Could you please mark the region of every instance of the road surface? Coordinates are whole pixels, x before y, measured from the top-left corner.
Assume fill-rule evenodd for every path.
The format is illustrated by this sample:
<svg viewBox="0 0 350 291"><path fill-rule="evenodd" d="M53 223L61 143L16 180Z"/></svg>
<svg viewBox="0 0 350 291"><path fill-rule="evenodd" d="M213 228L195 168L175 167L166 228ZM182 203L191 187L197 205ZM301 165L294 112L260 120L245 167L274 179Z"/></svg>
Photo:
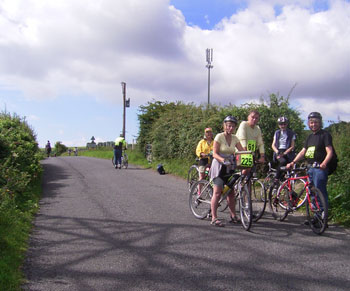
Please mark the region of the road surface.
<svg viewBox="0 0 350 291"><path fill-rule="evenodd" d="M22 287L26 290L187 290L350 290L350 231L333 225L321 236L317 236L297 218L290 217L283 223L275 221L267 214L247 232L239 225L227 225L223 228L210 226L209 221L195 219L188 207L188 192L185 180L168 175L159 175L156 171L141 169L131 165L128 170L115 170L109 160L75 156L44 159L43 196L40 203L40 211L36 218L25 265L23 269L28 281ZM221 218L228 219L229 213L221 213Z"/></svg>

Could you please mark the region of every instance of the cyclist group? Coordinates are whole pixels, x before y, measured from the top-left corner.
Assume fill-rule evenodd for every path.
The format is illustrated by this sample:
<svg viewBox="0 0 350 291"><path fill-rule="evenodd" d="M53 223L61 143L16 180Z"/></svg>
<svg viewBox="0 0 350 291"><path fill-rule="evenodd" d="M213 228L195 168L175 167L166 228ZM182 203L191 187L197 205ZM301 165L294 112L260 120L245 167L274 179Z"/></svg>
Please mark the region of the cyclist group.
<svg viewBox="0 0 350 291"><path fill-rule="evenodd" d="M261 130L258 124L260 117L260 113L256 110L251 110L248 115L247 121L242 121L239 126L235 136L234 132L238 124L237 118L228 115L224 120L223 125L223 132L216 135L213 141L213 133L211 128L206 128L204 137L197 146L196 153L199 158L199 179L204 179L206 166L211 163L210 170L208 175L213 184L213 196L211 200L211 225L222 227L224 224L217 216L218 202L225 184L227 183L228 173L232 172L234 161L230 161L237 150L240 151L249 151L253 152L257 162L260 163L265 163L265 153ZM297 162L305 158L309 166L308 174L313 185L322 192L328 205L328 194L327 190L328 170L328 165L333 155L332 137L328 132L322 129L322 117L320 113L316 112L311 112L308 116L308 125L312 133L307 138L301 151L296 156L295 151L295 145L296 135L292 130L288 128L288 118L282 115L277 121L279 129L275 131L273 141L271 146L274 152L273 157L278 166L276 174L275 182L281 178L281 167L289 169L294 166ZM235 197L234 190L226 197L230 212L231 223L237 223L238 220L235 211ZM242 171L243 174L248 174L249 168ZM208 159L212 151L212 162Z"/></svg>

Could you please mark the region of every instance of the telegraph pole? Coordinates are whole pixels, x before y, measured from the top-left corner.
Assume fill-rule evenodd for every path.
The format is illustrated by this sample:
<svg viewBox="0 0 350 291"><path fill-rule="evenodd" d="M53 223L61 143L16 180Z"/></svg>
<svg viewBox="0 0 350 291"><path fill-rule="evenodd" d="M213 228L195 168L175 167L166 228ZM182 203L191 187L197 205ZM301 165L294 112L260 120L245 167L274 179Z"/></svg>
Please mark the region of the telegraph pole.
<svg viewBox="0 0 350 291"><path fill-rule="evenodd" d="M126 119L126 108L129 107L130 107L130 98L126 99L126 84L125 82L121 82L122 87L123 103L123 128L122 132L124 139L125 137Z"/></svg>
<svg viewBox="0 0 350 291"><path fill-rule="evenodd" d="M210 69L214 68L213 67L211 64L213 60L213 49L206 48L206 59L207 63L206 67L208 68L208 107L210 104Z"/></svg>
<svg viewBox="0 0 350 291"><path fill-rule="evenodd" d="M125 137L125 125L126 117L125 119L126 111L126 84L125 82L121 82L122 87L123 101L123 127L122 132L124 139Z"/></svg>

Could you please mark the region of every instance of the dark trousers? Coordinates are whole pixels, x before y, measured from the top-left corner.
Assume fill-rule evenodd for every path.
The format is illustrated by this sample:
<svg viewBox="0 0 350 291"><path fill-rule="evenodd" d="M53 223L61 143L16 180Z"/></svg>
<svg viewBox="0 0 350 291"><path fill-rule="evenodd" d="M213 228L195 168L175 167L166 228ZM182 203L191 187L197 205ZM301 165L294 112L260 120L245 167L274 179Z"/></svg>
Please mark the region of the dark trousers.
<svg viewBox="0 0 350 291"><path fill-rule="evenodd" d="M290 162L287 156L284 156L278 159L277 160L278 164L276 174L276 179L280 179L281 175L281 172L280 167L286 166ZM283 153L285 151L283 150L279 150L279 154Z"/></svg>
<svg viewBox="0 0 350 291"><path fill-rule="evenodd" d="M116 148L114 150L114 159L115 165L121 165L122 149Z"/></svg>

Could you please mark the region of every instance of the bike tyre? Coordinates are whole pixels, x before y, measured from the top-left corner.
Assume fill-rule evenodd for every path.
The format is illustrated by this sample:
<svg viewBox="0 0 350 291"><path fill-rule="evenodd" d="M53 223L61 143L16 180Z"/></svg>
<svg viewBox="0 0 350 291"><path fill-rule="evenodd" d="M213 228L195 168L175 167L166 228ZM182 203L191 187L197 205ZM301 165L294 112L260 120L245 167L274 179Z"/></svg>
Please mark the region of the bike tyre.
<svg viewBox="0 0 350 291"><path fill-rule="evenodd" d="M198 181L199 181L199 169L197 165L192 165L189 170L188 173L187 178L187 182L189 191L191 191L192 186Z"/></svg>
<svg viewBox="0 0 350 291"><path fill-rule="evenodd" d="M252 222L252 205L249 190L246 184L244 184L244 186L239 185L239 209L241 221L243 227L247 232L251 228Z"/></svg>
<svg viewBox="0 0 350 291"><path fill-rule="evenodd" d="M276 220L283 221L288 215L288 211L289 191L286 183L283 183L277 190L274 186L274 185L271 186L269 192L269 204L272 215Z"/></svg>
<svg viewBox="0 0 350 291"><path fill-rule="evenodd" d="M321 235L325 230L327 226L328 218L328 207L326 203L326 200L322 192L318 188L314 187L309 187L309 199L306 205L306 210L308 222L310 227L315 234ZM321 205L324 205L322 210Z"/></svg>
<svg viewBox="0 0 350 291"><path fill-rule="evenodd" d="M207 217L210 212L211 208L211 200L213 193L213 189L208 180L200 180L195 183L192 187L189 196L189 206L191 211L195 217L199 219L203 219ZM197 193L200 192L199 194Z"/></svg>
<svg viewBox="0 0 350 291"><path fill-rule="evenodd" d="M252 180L251 187L251 198L252 208L253 218L253 222L257 222L263 215L265 210L267 201L266 196L266 191L263 183L259 180Z"/></svg>

